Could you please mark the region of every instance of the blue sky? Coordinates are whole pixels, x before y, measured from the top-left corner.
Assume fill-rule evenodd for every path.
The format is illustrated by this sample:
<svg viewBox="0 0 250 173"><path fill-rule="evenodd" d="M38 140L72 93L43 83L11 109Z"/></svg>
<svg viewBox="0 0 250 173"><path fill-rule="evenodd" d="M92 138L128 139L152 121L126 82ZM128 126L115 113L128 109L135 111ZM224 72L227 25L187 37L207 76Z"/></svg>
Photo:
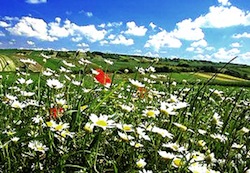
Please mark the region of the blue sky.
<svg viewBox="0 0 250 173"><path fill-rule="evenodd" d="M220 62L226 62L235 56L238 56L234 63L250 64L250 3L245 0L177 0L157 0L153 1L139 0L62 0L1 0L0 13L0 48L18 48L41 49L70 50L97 51L158 57L206 60Z"/></svg>

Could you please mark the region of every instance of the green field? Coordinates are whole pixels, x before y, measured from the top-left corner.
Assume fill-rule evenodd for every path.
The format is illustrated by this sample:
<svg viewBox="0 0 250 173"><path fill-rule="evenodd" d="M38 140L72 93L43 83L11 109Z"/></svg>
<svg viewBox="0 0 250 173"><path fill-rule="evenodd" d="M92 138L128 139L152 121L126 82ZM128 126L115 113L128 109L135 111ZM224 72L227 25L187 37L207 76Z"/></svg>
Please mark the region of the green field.
<svg viewBox="0 0 250 173"><path fill-rule="evenodd" d="M250 148L249 144L250 126L250 96L249 83L247 70L249 66L231 64L211 63L219 69L210 68L207 62L190 61L188 67L185 60L159 60L152 58L134 56L94 53L18 50L1 50L0 97L0 172L44 172L59 173L63 172L110 173L150 173L154 172L207 173L235 173L233 172L244 173L249 170L250 160ZM4 68L8 60L9 68Z"/></svg>

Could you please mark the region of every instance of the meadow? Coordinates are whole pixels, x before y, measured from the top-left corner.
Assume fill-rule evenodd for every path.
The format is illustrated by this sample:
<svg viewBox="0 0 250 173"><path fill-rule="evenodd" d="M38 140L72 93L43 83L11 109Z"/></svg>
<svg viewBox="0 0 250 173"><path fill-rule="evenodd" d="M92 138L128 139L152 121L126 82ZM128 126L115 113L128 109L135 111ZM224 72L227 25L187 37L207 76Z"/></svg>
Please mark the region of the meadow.
<svg viewBox="0 0 250 173"><path fill-rule="evenodd" d="M120 56L125 65L113 58L104 58L99 55L93 57L80 55L75 55L70 58L53 58L53 54L46 54L40 51L22 55L8 51L0 57L2 71L0 75L0 112L0 172L93 172L106 173L110 172L147 173L155 172L208 173L227 172L250 173L250 135L250 101L249 80L222 73L225 68L221 69L218 73L206 72L156 72L159 67L159 59L142 59L147 63L142 63L136 58L132 60L125 56Z"/></svg>

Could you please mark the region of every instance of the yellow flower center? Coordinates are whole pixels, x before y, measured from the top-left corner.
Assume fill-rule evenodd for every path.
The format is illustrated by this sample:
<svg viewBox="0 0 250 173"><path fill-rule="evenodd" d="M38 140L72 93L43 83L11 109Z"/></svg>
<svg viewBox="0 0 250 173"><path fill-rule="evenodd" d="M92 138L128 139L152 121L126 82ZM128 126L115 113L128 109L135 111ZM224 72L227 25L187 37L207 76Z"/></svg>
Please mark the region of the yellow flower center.
<svg viewBox="0 0 250 173"><path fill-rule="evenodd" d="M182 166L183 165L183 161L182 163L181 159L177 158L173 160L174 164L178 167Z"/></svg>
<svg viewBox="0 0 250 173"><path fill-rule="evenodd" d="M150 110L145 114L149 117L155 117L155 112L152 110Z"/></svg>
<svg viewBox="0 0 250 173"><path fill-rule="evenodd" d="M63 125L57 125L55 128L56 131L61 131L63 129Z"/></svg>
<svg viewBox="0 0 250 173"><path fill-rule="evenodd" d="M130 131L131 129L131 127L127 125L124 125L123 128L124 131Z"/></svg>
<svg viewBox="0 0 250 173"><path fill-rule="evenodd" d="M99 120L95 123L99 126L106 127L108 125L106 121L104 120Z"/></svg>

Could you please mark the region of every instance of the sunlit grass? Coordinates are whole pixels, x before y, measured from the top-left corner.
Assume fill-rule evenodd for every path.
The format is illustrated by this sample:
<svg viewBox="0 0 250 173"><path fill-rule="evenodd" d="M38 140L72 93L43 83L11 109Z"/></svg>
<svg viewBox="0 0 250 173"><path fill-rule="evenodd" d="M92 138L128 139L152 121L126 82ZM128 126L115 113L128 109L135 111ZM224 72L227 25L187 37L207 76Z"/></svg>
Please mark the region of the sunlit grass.
<svg viewBox="0 0 250 173"><path fill-rule="evenodd" d="M1 110L0 123L0 172L130 172L195 172L244 172L249 171L250 160L249 141L249 131L250 109L249 90L240 88L219 88L205 84L193 85L188 78L183 78L181 84L168 74L155 74L153 65L146 68L135 68L135 73L129 74L125 72L121 75L117 73L107 74L106 70L113 65L113 61L103 61L102 70L94 68L98 64L92 65L89 60L84 59L73 64L69 61L59 62L59 68L51 69L46 67L55 59L46 59L40 56L44 63L43 71L36 73L32 72L27 68L10 73L4 72L0 77L0 104ZM72 70L77 67L82 70L77 74L73 74ZM24 63L28 67L32 61Z"/></svg>

